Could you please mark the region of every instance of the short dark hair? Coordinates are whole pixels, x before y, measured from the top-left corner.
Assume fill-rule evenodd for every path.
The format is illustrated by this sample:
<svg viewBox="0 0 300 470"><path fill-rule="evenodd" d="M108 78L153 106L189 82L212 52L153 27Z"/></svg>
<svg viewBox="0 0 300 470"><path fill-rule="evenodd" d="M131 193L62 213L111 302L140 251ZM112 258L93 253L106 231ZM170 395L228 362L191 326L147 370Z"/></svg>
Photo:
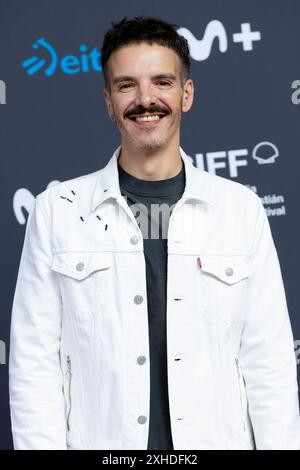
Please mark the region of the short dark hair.
<svg viewBox="0 0 300 470"><path fill-rule="evenodd" d="M158 18L139 16L128 20L125 16L120 22L116 23L111 22L112 29L108 30L105 34L101 51L101 63L105 85L106 88L110 90L109 81L107 71L107 63L112 53L123 45L134 44L145 42L152 45L154 43L173 49L179 57L181 62L180 73L180 77L182 86L189 77L190 71L190 62L188 41L182 36L177 33L176 29L177 25L166 22Z"/></svg>

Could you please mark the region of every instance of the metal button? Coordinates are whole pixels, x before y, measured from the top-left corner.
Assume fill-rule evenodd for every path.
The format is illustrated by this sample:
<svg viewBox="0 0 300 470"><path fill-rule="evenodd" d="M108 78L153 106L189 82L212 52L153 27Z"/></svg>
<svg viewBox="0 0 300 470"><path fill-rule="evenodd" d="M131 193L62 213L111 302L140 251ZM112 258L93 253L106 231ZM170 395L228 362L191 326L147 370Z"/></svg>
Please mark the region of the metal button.
<svg viewBox="0 0 300 470"><path fill-rule="evenodd" d="M76 266L76 270L78 271L82 271L83 270L85 265L84 264L83 262L79 262Z"/></svg>
<svg viewBox="0 0 300 470"><path fill-rule="evenodd" d="M133 235L130 239L130 243L133 244L137 244L139 241L139 237L137 235Z"/></svg>
<svg viewBox="0 0 300 470"><path fill-rule="evenodd" d="M233 274L233 269L230 267L228 267L225 272L226 275L228 276L232 276Z"/></svg>
<svg viewBox="0 0 300 470"><path fill-rule="evenodd" d="M143 302L143 296L139 295L136 295L134 298L134 302L137 304L139 304Z"/></svg>
<svg viewBox="0 0 300 470"><path fill-rule="evenodd" d="M146 361L146 357L142 355L137 357L137 362L139 365L143 365Z"/></svg>
<svg viewBox="0 0 300 470"><path fill-rule="evenodd" d="M146 416L142 415L140 415L137 420L139 424L145 424L147 420Z"/></svg>

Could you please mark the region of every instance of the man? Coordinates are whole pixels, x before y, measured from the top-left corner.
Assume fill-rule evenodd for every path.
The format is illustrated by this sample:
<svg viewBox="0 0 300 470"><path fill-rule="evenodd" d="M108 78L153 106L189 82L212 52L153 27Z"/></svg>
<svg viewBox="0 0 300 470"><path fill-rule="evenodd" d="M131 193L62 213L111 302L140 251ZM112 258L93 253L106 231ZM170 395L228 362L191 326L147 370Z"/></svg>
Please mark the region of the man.
<svg viewBox="0 0 300 470"><path fill-rule="evenodd" d="M109 115L120 131L121 143L105 167L95 172L57 184L39 194L29 215L13 304L10 359L10 400L14 446L19 449L300 449L300 426L296 364L292 333L278 258L265 211L259 197L245 186L197 169L180 146L180 113L190 111L195 86L189 76L189 52L187 42L170 24L154 18L137 17L117 23L105 36L102 51L102 64L105 83L104 96Z"/></svg>

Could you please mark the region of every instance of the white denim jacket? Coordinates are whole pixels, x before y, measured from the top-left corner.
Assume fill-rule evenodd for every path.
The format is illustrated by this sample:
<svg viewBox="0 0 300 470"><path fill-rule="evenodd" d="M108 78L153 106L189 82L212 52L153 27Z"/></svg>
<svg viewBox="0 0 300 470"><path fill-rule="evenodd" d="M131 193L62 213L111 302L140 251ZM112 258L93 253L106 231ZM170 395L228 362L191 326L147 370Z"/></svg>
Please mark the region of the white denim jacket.
<svg viewBox="0 0 300 470"><path fill-rule="evenodd" d="M142 233L135 217L120 192L117 165L120 145L105 167L95 172L59 183L38 194L28 218L12 310L9 376L12 429L15 449L147 449L150 391L148 325L145 264ZM186 189L171 214L168 233L167 350L169 405L174 449L254 449L283 449L300 449L300 425L296 361L293 338L279 262L265 210L259 197L244 185L206 172L193 166L190 157L180 148L186 175Z"/></svg>

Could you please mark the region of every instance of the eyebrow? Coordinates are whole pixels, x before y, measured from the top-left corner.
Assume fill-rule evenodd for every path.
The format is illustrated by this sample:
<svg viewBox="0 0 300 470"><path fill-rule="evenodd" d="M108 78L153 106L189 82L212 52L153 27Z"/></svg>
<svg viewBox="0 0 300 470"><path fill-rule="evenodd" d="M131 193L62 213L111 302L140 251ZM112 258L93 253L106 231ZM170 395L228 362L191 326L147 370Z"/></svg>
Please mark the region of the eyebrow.
<svg viewBox="0 0 300 470"><path fill-rule="evenodd" d="M171 79L176 80L176 75L172 73L161 73L151 77L154 79ZM122 75L114 78L113 83L113 85L123 81L133 81L136 79L132 76L124 75Z"/></svg>

